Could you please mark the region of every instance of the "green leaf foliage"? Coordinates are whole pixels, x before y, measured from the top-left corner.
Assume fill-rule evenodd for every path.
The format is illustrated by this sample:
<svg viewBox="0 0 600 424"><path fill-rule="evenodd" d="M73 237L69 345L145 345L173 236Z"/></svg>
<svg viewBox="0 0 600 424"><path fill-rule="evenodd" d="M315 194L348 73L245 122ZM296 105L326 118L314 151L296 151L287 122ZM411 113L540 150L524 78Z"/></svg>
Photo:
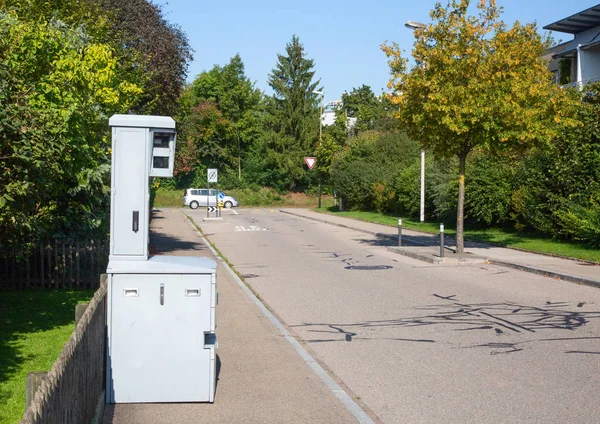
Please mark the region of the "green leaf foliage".
<svg viewBox="0 0 600 424"><path fill-rule="evenodd" d="M388 211L395 208L396 181L398 173L419 158L418 144L408 138L402 133L383 133L372 131L367 131L349 140L345 148L337 157L331 169L331 182L341 197L345 199L348 208L358 210L373 210Z"/></svg>
<svg viewBox="0 0 600 424"><path fill-rule="evenodd" d="M208 167L218 167L224 176L227 171L233 178L228 178L227 186L242 184L242 170L245 166L249 150L261 134L260 115L263 105L263 95L244 73L244 65L239 55L235 55L225 66L215 65L211 70L203 72L186 88L181 99L181 110L179 118L179 140L183 140L178 144L176 167L177 178L182 182L206 177L202 171Z"/></svg>
<svg viewBox="0 0 600 424"><path fill-rule="evenodd" d="M0 244L4 250L27 248L27 243L52 234L67 234L72 236L106 231L109 182L109 146L107 116L116 112L125 112L141 92L137 86L121 79L117 71L117 61L108 45L91 43L86 35L59 21L22 21L15 12L0 15L0 199Z"/></svg>

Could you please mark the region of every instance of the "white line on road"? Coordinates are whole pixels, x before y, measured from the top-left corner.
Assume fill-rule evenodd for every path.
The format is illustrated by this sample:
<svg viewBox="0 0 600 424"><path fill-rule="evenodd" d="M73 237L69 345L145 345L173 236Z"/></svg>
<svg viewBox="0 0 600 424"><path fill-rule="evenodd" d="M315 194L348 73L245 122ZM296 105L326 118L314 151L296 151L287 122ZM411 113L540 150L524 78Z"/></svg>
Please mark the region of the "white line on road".
<svg viewBox="0 0 600 424"><path fill-rule="evenodd" d="M255 226L251 226L248 228L247 228L243 226L236 226L235 229L236 232L243 232L250 231L248 232L263 231L267 231L267 228Z"/></svg>

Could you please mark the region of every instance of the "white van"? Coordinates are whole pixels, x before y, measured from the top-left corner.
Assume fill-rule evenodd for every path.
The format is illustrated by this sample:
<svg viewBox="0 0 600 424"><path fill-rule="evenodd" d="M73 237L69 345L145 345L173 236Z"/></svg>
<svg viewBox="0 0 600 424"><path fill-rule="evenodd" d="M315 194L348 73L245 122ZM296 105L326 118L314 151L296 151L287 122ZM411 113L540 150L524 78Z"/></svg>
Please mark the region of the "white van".
<svg viewBox="0 0 600 424"><path fill-rule="evenodd" d="M219 202L222 202L224 207L228 209L239 206L238 201L233 197L227 195L223 192L213 189L186 189L184 193L183 202L184 206L188 206L192 209L196 209L201 206L215 206L217 198Z"/></svg>

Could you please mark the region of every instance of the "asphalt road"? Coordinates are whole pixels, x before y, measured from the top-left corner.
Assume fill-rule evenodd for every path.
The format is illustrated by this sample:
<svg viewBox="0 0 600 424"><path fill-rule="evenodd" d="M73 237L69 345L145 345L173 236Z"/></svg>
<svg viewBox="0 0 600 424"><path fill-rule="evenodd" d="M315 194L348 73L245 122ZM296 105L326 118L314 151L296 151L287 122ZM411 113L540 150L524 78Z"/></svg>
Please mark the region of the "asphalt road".
<svg viewBox="0 0 600 424"><path fill-rule="evenodd" d="M287 215L268 209L240 209L237 214L224 210L223 220L202 222L205 211L185 210L261 298L313 351L316 356L369 408L383 421L389 423L596 423L600 414L600 378L597 374L600 364L600 290L490 265L454 266L429 265L385 250L385 246L392 242L350 230Z"/></svg>

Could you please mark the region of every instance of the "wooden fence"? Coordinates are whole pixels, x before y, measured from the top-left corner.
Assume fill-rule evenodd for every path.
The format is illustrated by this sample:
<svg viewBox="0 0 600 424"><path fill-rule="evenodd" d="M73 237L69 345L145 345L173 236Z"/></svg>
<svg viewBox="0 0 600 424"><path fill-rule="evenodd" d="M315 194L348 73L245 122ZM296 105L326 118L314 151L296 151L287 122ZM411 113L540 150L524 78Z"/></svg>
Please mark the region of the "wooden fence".
<svg viewBox="0 0 600 424"><path fill-rule="evenodd" d="M104 399L103 395L105 360L107 275L98 279L99 287L68 341L65 345L58 358L42 381L23 417L20 424L70 424L91 423L98 405L104 405Z"/></svg>
<svg viewBox="0 0 600 424"><path fill-rule="evenodd" d="M31 254L27 256L16 254L0 259L0 289L6 290L41 289L61 289L65 288L74 289L93 289L98 288L100 275L106 272L109 253L109 240L101 240L75 241L63 239L55 239L50 242L38 243Z"/></svg>

